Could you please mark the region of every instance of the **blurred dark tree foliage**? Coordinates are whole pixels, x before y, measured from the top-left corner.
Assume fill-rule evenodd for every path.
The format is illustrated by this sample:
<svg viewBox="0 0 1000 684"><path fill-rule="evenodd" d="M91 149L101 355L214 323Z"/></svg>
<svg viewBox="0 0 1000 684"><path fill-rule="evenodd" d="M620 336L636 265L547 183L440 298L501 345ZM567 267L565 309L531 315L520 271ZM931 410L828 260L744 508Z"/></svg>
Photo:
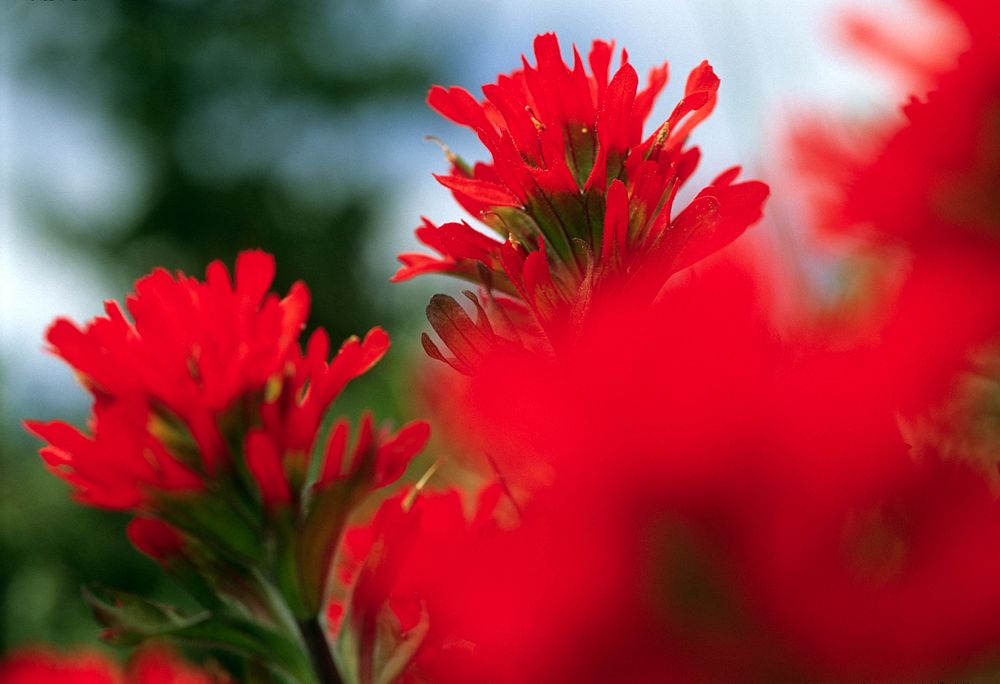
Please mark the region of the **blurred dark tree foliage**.
<svg viewBox="0 0 1000 684"><path fill-rule="evenodd" d="M151 181L143 206L121 226L74 226L73 217L47 217L48 229L98 257L124 267L128 279L164 263L198 272L214 257L231 262L238 248L261 247L276 255L282 289L298 278L306 280L314 294L312 324L326 326L335 341L374 325L372 288L359 253L373 231L373 211L383 188L360 183L351 170L376 163L373 159L344 159L321 148L302 153L312 140L329 140L316 132L354 136L357 117L374 108L410 103L417 110L430 78L429 58L391 40L369 44L392 17L378 0L199 1L195 0L89 0L65 5L66 12L48 12L51 20L37 26L19 65L35 80L94 105L138 145Z"/></svg>
<svg viewBox="0 0 1000 684"><path fill-rule="evenodd" d="M356 142L366 115L404 106L417 112L431 75L429 54L414 50L414 40L394 40L390 32L392 5L374 0L173 0L87 0L33 5L21 15L13 63L20 76L105 119L111 131L139 150L142 192L137 207L114 225L84 225L85 218L58 212L45 196L29 198L42 226L81 258L90 258L114 282L127 282L160 264L200 274L209 261L220 257L230 264L239 248L261 247L277 255L279 291L298 278L307 281L313 293L311 324L326 326L334 341L389 321L361 254L376 228L372 219L385 190L377 181L379 159L345 159L324 145L342 135ZM154 564L136 553L124 538L124 516L83 508L69 501L67 488L43 472L34 441L15 428L2 439L0 493L0 653L22 643L95 644L98 631L80 597L79 585L91 581L177 600ZM385 379L360 394L389 394ZM9 405L1 412L10 414L31 407Z"/></svg>

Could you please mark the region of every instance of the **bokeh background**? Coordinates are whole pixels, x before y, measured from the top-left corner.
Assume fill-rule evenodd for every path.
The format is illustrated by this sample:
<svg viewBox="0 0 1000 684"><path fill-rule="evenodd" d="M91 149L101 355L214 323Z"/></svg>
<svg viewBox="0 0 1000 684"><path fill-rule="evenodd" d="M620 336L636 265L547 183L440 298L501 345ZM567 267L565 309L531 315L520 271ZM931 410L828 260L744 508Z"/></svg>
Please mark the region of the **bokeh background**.
<svg viewBox="0 0 1000 684"><path fill-rule="evenodd" d="M630 0L618 2L548 2L544 0L143 0L7 0L0 9L0 652L25 643L97 644L97 630L80 598L79 585L93 580L132 591L170 596L154 564L130 548L123 535L125 518L74 505L62 483L44 473L33 442L19 426L24 418L84 420L88 407L69 370L42 351L44 328L58 314L82 320L99 313L103 299L122 297L136 277L159 265L200 274L214 257L231 263L240 248L261 247L277 255L279 289L303 278L314 292L313 324L327 326L335 340L381 323L395 339L388 361L356 385L339 407L352 414L365 404L399 420L413 415L412 367L422 362L418 339L428 294L456 287L436 280L390 286L396 254L416 245L410 233L422 214L438 221L460 218L459 209L430 175L446 168L442 152L424 136L438 136L468 160L482 158L472 134L444 122L423 105L423 96L432 83L459 84L471 90L516 66L537 32L552 31L585 49L594 37L614 38L641 71L669 58L673 78L652 119L664 119L677 99L688 71L707 56L723 79L719 109L696 135L705 155L695 187L735 161L775 187L766 224L754 230L785 253L787 267L810 270L802 236L803 207L795 192L783 137L802 113L826 109L866 116L891 111L901 94L894 84L845 52L836 21L862 0ZM879 10L913 21L913 2L880 0Z"/></svg>

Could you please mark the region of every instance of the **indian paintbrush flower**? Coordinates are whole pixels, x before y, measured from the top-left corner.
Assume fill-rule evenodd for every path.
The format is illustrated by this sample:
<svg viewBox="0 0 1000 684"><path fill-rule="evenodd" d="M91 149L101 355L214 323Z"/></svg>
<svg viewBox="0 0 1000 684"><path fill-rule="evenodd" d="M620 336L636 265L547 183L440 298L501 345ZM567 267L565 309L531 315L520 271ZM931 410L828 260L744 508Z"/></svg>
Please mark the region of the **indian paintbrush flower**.
<svg viewBox="0 0 1000 684"><path fill-rule="evenodd" d="M63 422L26 422L27 428L48 443L40 452L50 470L73 486L75 497L84 504L136 514L127 531L135 546L158 562L209 608L218 609L220 595L242 604L255 619L281 622L268 583L273 580L295 618L311 626L321 611L335 554L346 519L370 492L395 483L430 436L427 424L416 420L395 433L386 426L376 428L371 414L364 414L354 446L347 448L348 421L339 420L321 449L324 415L349 382L367 371L388 351L389 337L376 327L362 339L351 337L332 356L326 331L315 329L302 349L299 342L309 309L309 291L297 282L283 299L269 292L275 271L274 257L256 250L239 254L233 279L221 261L209 264L204 281L159 269L138 281L123 310L116 302L106 303L106 313L82 327L61 318L47 332L50 350L71 365L93 398L93 412L86 433ZM109 635L125 640L138 627L112 605L93 600L96 611L115 623Z"/></svg>
<svg viewBox="0 0 1000 684"><path fill-rule="evenodd" d="M645 89L638 90L638 77L623 50L619 68L611 75L614 44L595 40L588 56L589 73L576 49L572 67L564 63L556 36L547 33L534 39L535 66L522 59L522 68L483 88L484 100L479 101L462 88L434 86L427 97L430 106L450 120L473 130L492 156L492 162L470 166L448 150L451 172L436 177L468 212L500 237L489 237L464 222L435 225L425 219L416 236L440 256L409 253L399 256L403 263L393 280L403 280L425 273L443 272L481 284L480 296L470 295L479 314L475 325L452 299L438 296L427 310L430 321L455 356L446 361L468 373L485 348L502 342L516 342L558 354L569 344L592 301L607 283L646 281L641 296L651 299L669 276L725 246L760 218L768 187L757 181L737 182L738 166L722 173L676 215L672 208L678 192L698 166L699 149L686 146L690 133L715 107L719 79L706 61L689 74L683 97L667 120L644 138L642 127L667 79L667 65L652 68ZM430 355L445 361L437 347L425 336L424 346Z"/></svg>

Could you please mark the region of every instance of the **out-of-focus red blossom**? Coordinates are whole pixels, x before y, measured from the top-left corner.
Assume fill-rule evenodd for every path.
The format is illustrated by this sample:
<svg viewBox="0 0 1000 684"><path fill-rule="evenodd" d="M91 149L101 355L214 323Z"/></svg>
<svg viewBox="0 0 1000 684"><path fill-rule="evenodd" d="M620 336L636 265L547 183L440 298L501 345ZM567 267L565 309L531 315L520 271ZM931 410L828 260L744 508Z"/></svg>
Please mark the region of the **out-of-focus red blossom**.
<svg viewBox="0 0 1000 684"><path fill-rule="evenodd" d="M233 680L220 672L211 673L199 669L181 660L170 651L154 648L141 650L129 663L125 670L115 662L98 653L84 651L71 654L62 654L43 648L20 651L8 656L0 666L0 683L5 684L227 684Z"/></svg>
<svg viewBox="0 0 1000 684"><path fill-rule="evenodd" d="M443 272L481 283L480 296L470 295L479 314L475 324L451 298L436 297L428 311L429 319L455 357L446 358L427 337L423 343L429 354L469 373L492 346L530 345L559 353L570 341L594 298L611 283L636 280L635 296L651 299L669 276L728 244L760 218L768 187L756 181L737 183L738 166L721 174L675 217L672 206L678 190L694 173L700 154L697 148L685 148L689 134L714 109L719 80L706 61L691 71L683 98L668 119L644 139L642 127L667 79L666 64L651 70L646 88L638 92L638 77L623 50L619 69L611 75L614 44L595 40L588 56L589 73L576 49L572 67L564 63L555 34L544 34L534 40L535 66L522 59L522 68L483 88L484 100L479 101L461 87L431 89L428 104L450 120L474 130L493 160L470 167L448 151L452 172L439 178L468 212L499 234L500 240L482 234L464 222L437 226L425 220L416 237L441 255L403 254L395 281L426 273Z"/></svg>
<svg viewBox="0 0 1000 684"><path fill-rule="evenodd" d="M81 652L64 655L41 649L30 649L8 655L0 666L0 681L4 684L124 684L122 674L117 665L96 652Z"/></svg>
<svg viewBox="0 0 1000 684"><path fill-rule="evenodd" d="M464 636L477 645L475 664L496 681L659 681L669 671L673 681L911 681L958 676L1000 655L1000 553L992 542L1000 531L1000 508L982 473L927 449L913 454L899 432L898 415L937 401L983 331L1000 329L1000 308L955 307L948 286L964 265L945 260L906 279L893 299L843 345L831 345L840 330L800 328L779 341L773 330L763 274L718 263L674 284L652 311L621 294L617 306L600 309L572 352L556 364L533 354L498 354L485 359L466 400L464 418L510 473L539 461L554 463L552 485L534 490L521 526L478 548L469 581L448 593ZM981 285L991 298L999 293L981 270Z"/></svg>
<svg viewBox="0 0 1000 684"><path fill-rule="evenodd" d="M905 121L873 123L868 130L858 126L850 138L830 133L815 125L796 140L806 179L818 190L819 223L832 234L857 237L877 259L865 283L870 301L891 288L884 283L899 280L910 283L909 305L917 310L932 298L938 308L951 303L950 316L978 317L982 325L951 330L941 326L931 337L940 344L982 353L1000 341L1000 327L990 321L1000 306L996 274L1000 268L1000 30L1000 4L970 0L936 0L924 6L939 13L937 36L914 43L912 36L871 20L851 19L855 35L887 63L908 65L916 95L904 109ZM915 446L932 442L938 450L987 463L996 463L996 457L981 452L996 440L975 425L983 419L969 401L978 377L997 373L981 367L950 394L940 393L941 404L906 414L907 432ZM951 424L934 425L947 415ZM899 328L899 338L913 334Z"/></svg>
<svg viewBox="0 0 1000 684"><path fill-rule="evenodd" d="M392 653L392 646L376 641L388 638L395 643L417 638L420 645L398 682L472 682L485 671L475 665L480 646L469 638L477 635L463 632L466 624L463 612L452 600L451 594L473 584L479 551L485 543L503 533L500 520L510 518L501 499L503 492L498 485L481 491L471 520L463 509L462 495L455 489L439 492L404 492L384 502L370 524L355 527L347 531L339 562L339 582L348 590L347 602L333 601L327 610L334 633L349 629L353 635L361 682L370 681L380 668L378 655Z"/></svg>
<svg viewBox="0 0 1000 684"><path fill-rule="evenodd" d="M183 554L185 546L184 538L180 532L168 524L157 519L137 517L130 521L126 529L127 536L131 543L140 551L163 565L168 565L171 560Z"/></svg>
<svg viewBox="0 0 1000 684"><path fill-rule="evenodd" d="M906 122L890 131L883 125L853 136L852 142L824 134L815 126L797 140L804 166L816 178L837 187L821 208L824 225L835 231L861 233L874 242L902 244L920 253L945 249L991 250L995 258L1000 251L1000 80L1000 10L996 3L973 0L937 0L936 5L956 17L964 31L964 46L953 46L952 59L912 67L930 92L915 98L904 108ZM888 30L855 18L855 32L868 37L887 62L907 61L886 44L903 45L910 36L895 36ZM952 46L952 41L943 38L939 42Z"/></svg>

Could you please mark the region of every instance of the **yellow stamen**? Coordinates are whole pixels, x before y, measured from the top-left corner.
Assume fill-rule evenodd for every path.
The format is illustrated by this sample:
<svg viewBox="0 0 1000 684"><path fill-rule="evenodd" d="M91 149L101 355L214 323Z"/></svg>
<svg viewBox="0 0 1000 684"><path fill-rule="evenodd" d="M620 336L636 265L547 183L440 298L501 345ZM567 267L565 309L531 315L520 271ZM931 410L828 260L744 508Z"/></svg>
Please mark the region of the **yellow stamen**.
<svg viewBox="0 0 1000 684"><path fill-rule="evenodd" d="M525 110L528 114L533 124L538 132L541 132L545 130L545 126L535 115L531 107L526 105Z"/></svg>

